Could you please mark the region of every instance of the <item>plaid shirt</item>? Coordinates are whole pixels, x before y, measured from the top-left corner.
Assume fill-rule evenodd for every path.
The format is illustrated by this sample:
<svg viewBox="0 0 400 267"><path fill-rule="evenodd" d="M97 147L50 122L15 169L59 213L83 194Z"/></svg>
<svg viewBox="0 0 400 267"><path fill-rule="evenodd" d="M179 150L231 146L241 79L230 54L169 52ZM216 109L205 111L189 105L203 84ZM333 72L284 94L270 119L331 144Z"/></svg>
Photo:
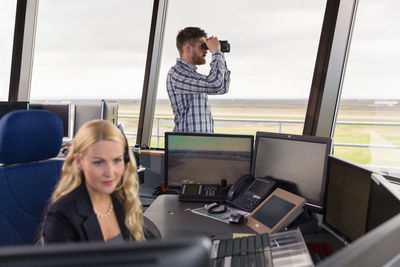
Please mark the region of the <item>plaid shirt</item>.
<svg viewBox="0 0 400 267"><path fill-rule="evenodd" d="M176 64L169 71L167 77L167 89L173 112L175 116L174 121L175 123L174 132L203 132L214 133L214 124L208 99L208 95L224 94L228 92L230 81L230 72L227 68L223 54L220 52L214 52L212 55L212 60L210 64L211 69L208 75L203 75L195 71L198 68L178 58Z"/></svg>

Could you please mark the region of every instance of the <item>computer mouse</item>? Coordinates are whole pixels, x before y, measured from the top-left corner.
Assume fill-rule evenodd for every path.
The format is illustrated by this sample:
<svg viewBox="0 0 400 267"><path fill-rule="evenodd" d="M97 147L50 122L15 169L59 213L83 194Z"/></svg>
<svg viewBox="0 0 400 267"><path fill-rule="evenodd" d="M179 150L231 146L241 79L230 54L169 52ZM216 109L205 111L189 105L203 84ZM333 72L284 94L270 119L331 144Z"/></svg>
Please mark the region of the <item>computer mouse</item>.
<svg viewBox="0 0 400 267"><path fill-rule="evenodd" d="M242 224L244 220L244 216L240 214L231 214L229 217L229 223L236 224Z"/></svg>

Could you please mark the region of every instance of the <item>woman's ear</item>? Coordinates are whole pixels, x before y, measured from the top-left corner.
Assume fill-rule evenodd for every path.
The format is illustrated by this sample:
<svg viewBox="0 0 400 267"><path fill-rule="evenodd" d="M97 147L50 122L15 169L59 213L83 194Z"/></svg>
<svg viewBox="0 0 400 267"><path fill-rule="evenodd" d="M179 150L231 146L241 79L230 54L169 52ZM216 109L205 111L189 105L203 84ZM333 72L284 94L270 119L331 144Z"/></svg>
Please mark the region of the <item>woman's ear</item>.
<svg viewBox="0 0 400 267"><path fill-rule="evenodd" d="M77 153L76 152L73 156L75 163L80 170L81 168L81 158L79 154Z"/></svg>

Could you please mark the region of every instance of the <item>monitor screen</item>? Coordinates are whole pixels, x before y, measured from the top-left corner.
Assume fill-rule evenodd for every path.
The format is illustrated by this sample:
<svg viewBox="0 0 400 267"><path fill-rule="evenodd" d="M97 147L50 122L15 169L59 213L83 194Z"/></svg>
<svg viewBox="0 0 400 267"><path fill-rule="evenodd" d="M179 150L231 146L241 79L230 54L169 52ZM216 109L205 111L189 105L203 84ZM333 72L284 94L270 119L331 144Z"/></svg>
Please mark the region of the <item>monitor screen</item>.
<svg viewBox="0 0 400 267"><path fill-rule="evenodd" d="M118 125L118 102L113 100L102 100L101 104L102 106L101 110L102 112L101 117L104 121L105 120L109 121L115 125Z"/></svg>
<svg viewBox="0 0 400 267"><path fill-rule="evenodd" d="M0 265L9 266L115 266L181 266L194 267L208 266L211 242L208 238L202 237L170 240L150 240L146 242L134 242L106 243L102 242L80 243L69 243L50 245L44 247L32 246L23 246L3 247L0 251Z"/></svg>
<svg viewBox="0 0 400 267"><path fill-rule="evenodd" d="M207 134L201 133L189 133L167 132L165 134L165 185L174 188L180 187L182 183L219 184L222 179L226 179L228 185L232 184L243 175L250 174L252 161L254 135Z"/></svg>
<svg viewBox="0 0 400 267"><path fill-rule="evenodd" d="M373 179L371 181L371 187L369 201L367 223L367 232L387 221L396 215L400 213L400 199L389 190L388 186L394 186L389 183L390 182L382 183ZM397 195L399 195L398 188L393 189ZM379 177L382 179L387 179L382 176Z"/></svg>
<svg viewBox="0 0 400 267"><path fill-rule="evenodd" d="M0 119L5 115L10 112L14 110L27 109L28 107L28 102L14 102L0 101Z"/></svg>
<svg viewBox="0 0 400 267"><path fill-rule="evenodd" d="M29 109L40 110L46 110L55 113L61 119L63 127L63 137L68 137L70 136L69 132L70 126L69 128L70 122L70 105L68 104L29 104Z"/></svg>
<svg viewBox="0 0 400 267"><path fill-rule="evenodd" d="M369 195L371 187L371 171L367 169L331 155L329 158L326 195L326 202L324 216L324 223L341 236L350 242L360 237L365 234L368 215L368 209Z"/></svg>
<svg viewBox="0 0 400 267"><path fill-rule="evenodd" d="M74 115L74 129L73 134L74 136L82 125L89 121L97 119L101 119L101 104L97 105L89 105L77 104L76 106L75 104Z"/></svg>
<svg viewBox="0 0 400 267"><path fill-rule="evenodd" d="M256 136L255 155L253 170L253 174L256 178L269 176L278 180L278 184L288 183L296 186L298 192L292 192L305 198L308 206L312 207L316 211L322 211L323 206L326 176L327 159L331 149L331 139L327 138L311 136L305 136L286 134L261 132L257 132ZM291 191L284 187L282 188Z"/></svg>

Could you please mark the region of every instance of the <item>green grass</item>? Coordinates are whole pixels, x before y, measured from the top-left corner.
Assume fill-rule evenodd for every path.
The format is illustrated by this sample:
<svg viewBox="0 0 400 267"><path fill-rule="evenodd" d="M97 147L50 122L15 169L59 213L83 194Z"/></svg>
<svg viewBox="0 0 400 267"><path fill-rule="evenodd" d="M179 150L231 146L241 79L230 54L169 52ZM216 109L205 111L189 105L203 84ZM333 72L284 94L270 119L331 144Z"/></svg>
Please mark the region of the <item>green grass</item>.
<svg viewBox="0 0 400 267"><path fill-rule="evenodd" d="M278 101L224 101L211 102L214 118L261 119L292 120L304 120L307 104L303 101L290 101L286 102ZM368 144L400 146L400 126L372 126L350 125L337 125L334 134L334 143L355 144ZM337 121L356 121L363 122L367 121L378 122L400 122L400 104L382 107L370 101L345 101L340 107ZM400 167L400 149L388 149L349 147L335 146L334 155L359 164ZM279 132L279 125L275 123L243 122L223 122L215 121L215 133L248 134L255 135L256 131ZM172 112L168 101L160 101L156 107L155 116L172 116ZM304 124L282 124L282 133L302 134ZM119 114L139 115L139 104L132 105L120 105ZM119 119L124 124L127 132L137 132L138 119ZM160 120L160 134L173 129L173 120ZM157 147L157 138L153 137L151 141L151 147ZM164 138L160 138L159 147L164 148ZM156 125L154 121L152 134L156 134ZM131 143L135 142L136 138L129 138Z"/></svg>
<svg viewBox="0 0 400 267"><path fill-rule="evenodd" d="M334 149L334 155L348 160L355 163L368 165L370 163L371 159L371 153L368 148L363 148L347 147L335 146Z"/></svg>
<svg viewBox="0 0 400 267"><path fill-rule="evenodd" d="M341 143L362 144L368 144L370 140L370 126L337 125L335 129L334 139L336 143Z"/></svg>

